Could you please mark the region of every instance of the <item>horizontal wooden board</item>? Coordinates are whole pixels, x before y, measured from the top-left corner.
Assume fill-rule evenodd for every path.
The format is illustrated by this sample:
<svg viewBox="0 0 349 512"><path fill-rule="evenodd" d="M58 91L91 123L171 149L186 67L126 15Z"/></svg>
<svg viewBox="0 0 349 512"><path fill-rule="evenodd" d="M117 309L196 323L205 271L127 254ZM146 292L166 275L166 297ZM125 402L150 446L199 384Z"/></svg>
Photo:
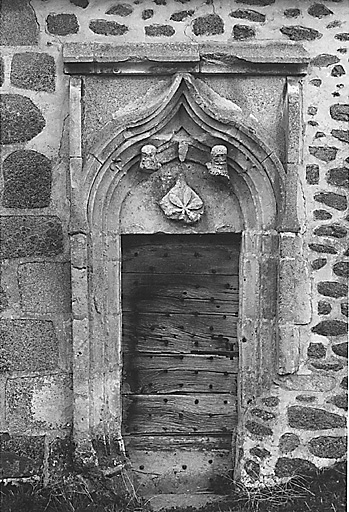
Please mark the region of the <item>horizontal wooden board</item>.
<svg viewBox="0 0 349 512"><path fill-rule="evenodd" d="M124 353L124 365L125 369L134 367L138 369L149 370L157 370L161 369L170 371L175 370L205 371L208 372L228 372L233 374L238 372L238 358L235 352L232 359L226 359L229 357L215 354L210 355L196 354L168 354L164 355L151 353Z"/></svg>
<svg viewBox="0 0 349 512"><path fill-rule="evenodd" d="M167 274L153 274L124 273L123 278L123 291L122 295L123 305L123 312L132 311L172 313L192 313L196 312L214 314L224 313L238 316L238 276L207 275Z"/></svg>
<svg viewBox="0 0 349 512"><path fill-rule="evenodd" d="M237 389L237 376L227 373L184 370L145 370L139 367L138 372L131 371L125 375L126 381L123 385L123 393L152 394L185 393L217 393L228 392L236 395Z"/></svg>
<svg viewBox="0 0 349 512"><path fill-rule="evenodd" d="M221 237L214 235L191 236L185 235L165 235L131 236L123 235L122 240L122 251L123 257L122 268L123 272L134 272L160 274L169 272L184 274L238 274L239 262L240 239L239 235L225 235Z"/></svg>
<svg viewBox="0 0 349 512"><path fill-rule="evenodd" d="M194 434L182 435L160 435L127 434L123 436L126 450L157 451L167 451L172 452L179 450L189 450L191 451L195 449L208 452L218 450L230 450L234 436L230 433L226 434L199 435Z"/></svg>
<svg viewBox="0 0 349 512"><path fill-rule="evenodd" d="M210 394L197 396L177 395L126 395L123 399L124 414L123 428L126 433L168 433L188 433L193 432L197 433L230 432L235 429L237 422L237 416L236 397L229 394L216 395Z"/></svg>
<svg viewBox="0 0 349 512"><path fill-rule="evenodd" d="M202 492L227 493L227 487L231 481L232 458L229 450L210 451L205 450L201 451L195 449L191 451L176 450L172 452L166 451L156 451L132 450L129 454L138 493L143 496L151 496L158 493L189 493Z"/></svg>
<svg viewBox="0 0 349 512"><path fill-rule="evenodd" d="M198 353L225 352L233 350L236 346L237 326L237 318L229 315L174 314L166 315L148 313L124 313L123 318L123 332L124 350L133 352L138 351L147 351L181 353Z"/></svg>

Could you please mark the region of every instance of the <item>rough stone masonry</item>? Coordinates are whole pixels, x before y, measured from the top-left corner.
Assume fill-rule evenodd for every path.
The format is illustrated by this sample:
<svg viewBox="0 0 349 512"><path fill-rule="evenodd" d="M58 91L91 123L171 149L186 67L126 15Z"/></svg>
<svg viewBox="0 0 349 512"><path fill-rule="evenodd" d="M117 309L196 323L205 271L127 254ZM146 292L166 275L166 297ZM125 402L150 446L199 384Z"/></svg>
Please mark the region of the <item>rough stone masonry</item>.
<svg viewBox="0 0 349 512"><path fill-rule="evenodd" d="M300 347L301 366L297 374L274 384L272 390L256 399L249 409L246 424L248 439L241 454L242 476L251 483L276 477L283 478L333 464L346 455L348 291L349 255L348 241L349 135L349 87L348 74L349 6L345 0L302 1L276 0L194 1L174 0L115 1L61 0L3 0L0 18L0 101L1 123L0 228L0 429L2 460L1 477L7 479L51 474L60 471L69 459L72 422L72 369L69 229L68 162L68 77L63 74L62 47L66 42L221 42L279 40L301 42L311 56L310 66L303 82L303 169L299 178L306 215L302 222L308 260L312 310L310 324L302 326L307 342Z"/></svg>

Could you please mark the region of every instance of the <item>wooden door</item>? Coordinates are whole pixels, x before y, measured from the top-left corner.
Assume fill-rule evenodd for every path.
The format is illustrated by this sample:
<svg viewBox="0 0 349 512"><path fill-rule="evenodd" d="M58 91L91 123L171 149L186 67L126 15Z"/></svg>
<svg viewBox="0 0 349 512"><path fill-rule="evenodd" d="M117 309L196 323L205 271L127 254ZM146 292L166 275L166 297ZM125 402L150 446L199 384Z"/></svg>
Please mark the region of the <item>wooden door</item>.
<svg viewBox="0 0 349 512"><path fill-rule="evenodd" d="M123 430L127 451L138 479L140 494L214 492L224 492L223 487L231 475L234 451L234 441L237 422L237 380L238 362L237 341L239 236L235 234L211 235L126 235L122 236L123 342L124 365L123 370Z"/></svg>

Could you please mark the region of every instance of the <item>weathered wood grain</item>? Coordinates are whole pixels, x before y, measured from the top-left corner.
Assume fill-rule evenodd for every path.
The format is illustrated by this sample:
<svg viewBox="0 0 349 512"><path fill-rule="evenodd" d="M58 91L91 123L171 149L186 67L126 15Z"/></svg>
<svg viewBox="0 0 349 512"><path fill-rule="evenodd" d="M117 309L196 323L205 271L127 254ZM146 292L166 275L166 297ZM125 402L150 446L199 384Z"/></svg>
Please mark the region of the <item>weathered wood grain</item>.
<svg viewBox="0 0 349 512"><path fill-rule="evenodd" d="M127 372L131 368L150 370L157 370L161 369L170 371L175 370L205 371L210 372L226 372L234 374L238 372L238 360L237 353L232 354L232 359L226 360L228 356L224 356L216 354L209 355L199 354L165 354L165 355L150 353L124 353L124 366Z"/></svg>
<svg viewBox="0 0 349 512"><path fill-rule="evenodd" d="M225 315L177 314L166 315L157 313L124 313L123 318L123 338L126 351L146 351L183 353L210 352L226 352L232 350L236 347L237 327L237 320L235 316Z"/></svg>
<svg viewBox="0 0 349 512"><path fill-rule="evenodd" d="M204 235L192 237L187 235L169 235L131 236L123 235L122 240L122 246L123 256L122 269L124 273L133 272L160 274L169 272L183 274L218 274L237 275L239 262L239 235L222 236L217 239L217 235ZM235 245L226 243L230 236Z"/></svg>
<svg viewBox="0 0 349 512"><path fill-rule="evenodd" d="M125 273L123 277L123 311L128 312L132 311L153 312L191 313L197 312L214 314L224 313L238 316L238 276L206 275L202 276L198 275L158 274Z"/></svg>
<svg viewBox="0 0 349 512"><path fill-rule="evenodd" d="M140 450L144 451L148 450L155 451L164 451L173 452L177 450L191 450L196 449L208 452L215 450L230 450L232 441L232 433L216 433L218 434L202 435L191 434L183 435L163 435L125 434L124 439L126 450Z"/></svg>
<svg viewBox="0 0 349 512"><path fill-rule="evenodd" d="M228 394L212 395L214 394L196 396L178 395L126 395L123 399L125 418L123 426L126 433L169 433L199 433L228 432L233 430L237 424L236 398Z"/></svg>
<svg viewBox="0 0 349 512"><path fill-rule="evenodd" d="M237 385L237 377L227 372L214 372L186 370L169 370L165 369L153 370L147 370L140 368L136 374L131 370L128 376L126 369L126 383L123 387L123 393L149 394L184 393L221 393L222 391L229 392L236 395Z"/></svg>
<svg viewBox="0 0 349 512"><path fill-rule="evenodd" d="M209 492L228 494L227 488L231 479L231 471L232 465L231 454L229 450L218 450L209 452L208 450L193 448L192 450L156 451L134 450L130 451L130 459L136 479L136 485L139 493L143 496L150 496L160 493L185 493L191 495L196 492L204 493Z"/></svg>

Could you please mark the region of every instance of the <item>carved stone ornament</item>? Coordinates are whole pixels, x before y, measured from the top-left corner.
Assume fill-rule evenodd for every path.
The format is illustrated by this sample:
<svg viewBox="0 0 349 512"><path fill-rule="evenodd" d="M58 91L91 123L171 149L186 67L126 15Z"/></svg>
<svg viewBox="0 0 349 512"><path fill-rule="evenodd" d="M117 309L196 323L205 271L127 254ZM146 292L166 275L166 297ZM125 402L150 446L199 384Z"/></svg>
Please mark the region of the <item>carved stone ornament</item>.
<svg viewBox="0 0 349 512"><path fill-rule="evenodd" d="M192 224L199 221L204 211L204 205L201 199L186 183L183 175L180 175L177 180L175 185L162 199L159 204L166 216L172 220L182 221L187 224Z"/></svg>
<svg viewBox="0 0 349 512"><path fill-rule="evenodd" d="M141 147L141 153L140 170L147 172L152 172L157 170L161 168L161 163L157 159L157 148L153 145L149 144Z"/></svg>
<svg viewBox="0 0 349 512"><path fill-rule="evenodd" d="M227 164L227 150L226 146L222 145L214 145L211 150L211 161L205 164L208 169L210 174L214 176L221 176L225 177L229 179Z"/></svg>

